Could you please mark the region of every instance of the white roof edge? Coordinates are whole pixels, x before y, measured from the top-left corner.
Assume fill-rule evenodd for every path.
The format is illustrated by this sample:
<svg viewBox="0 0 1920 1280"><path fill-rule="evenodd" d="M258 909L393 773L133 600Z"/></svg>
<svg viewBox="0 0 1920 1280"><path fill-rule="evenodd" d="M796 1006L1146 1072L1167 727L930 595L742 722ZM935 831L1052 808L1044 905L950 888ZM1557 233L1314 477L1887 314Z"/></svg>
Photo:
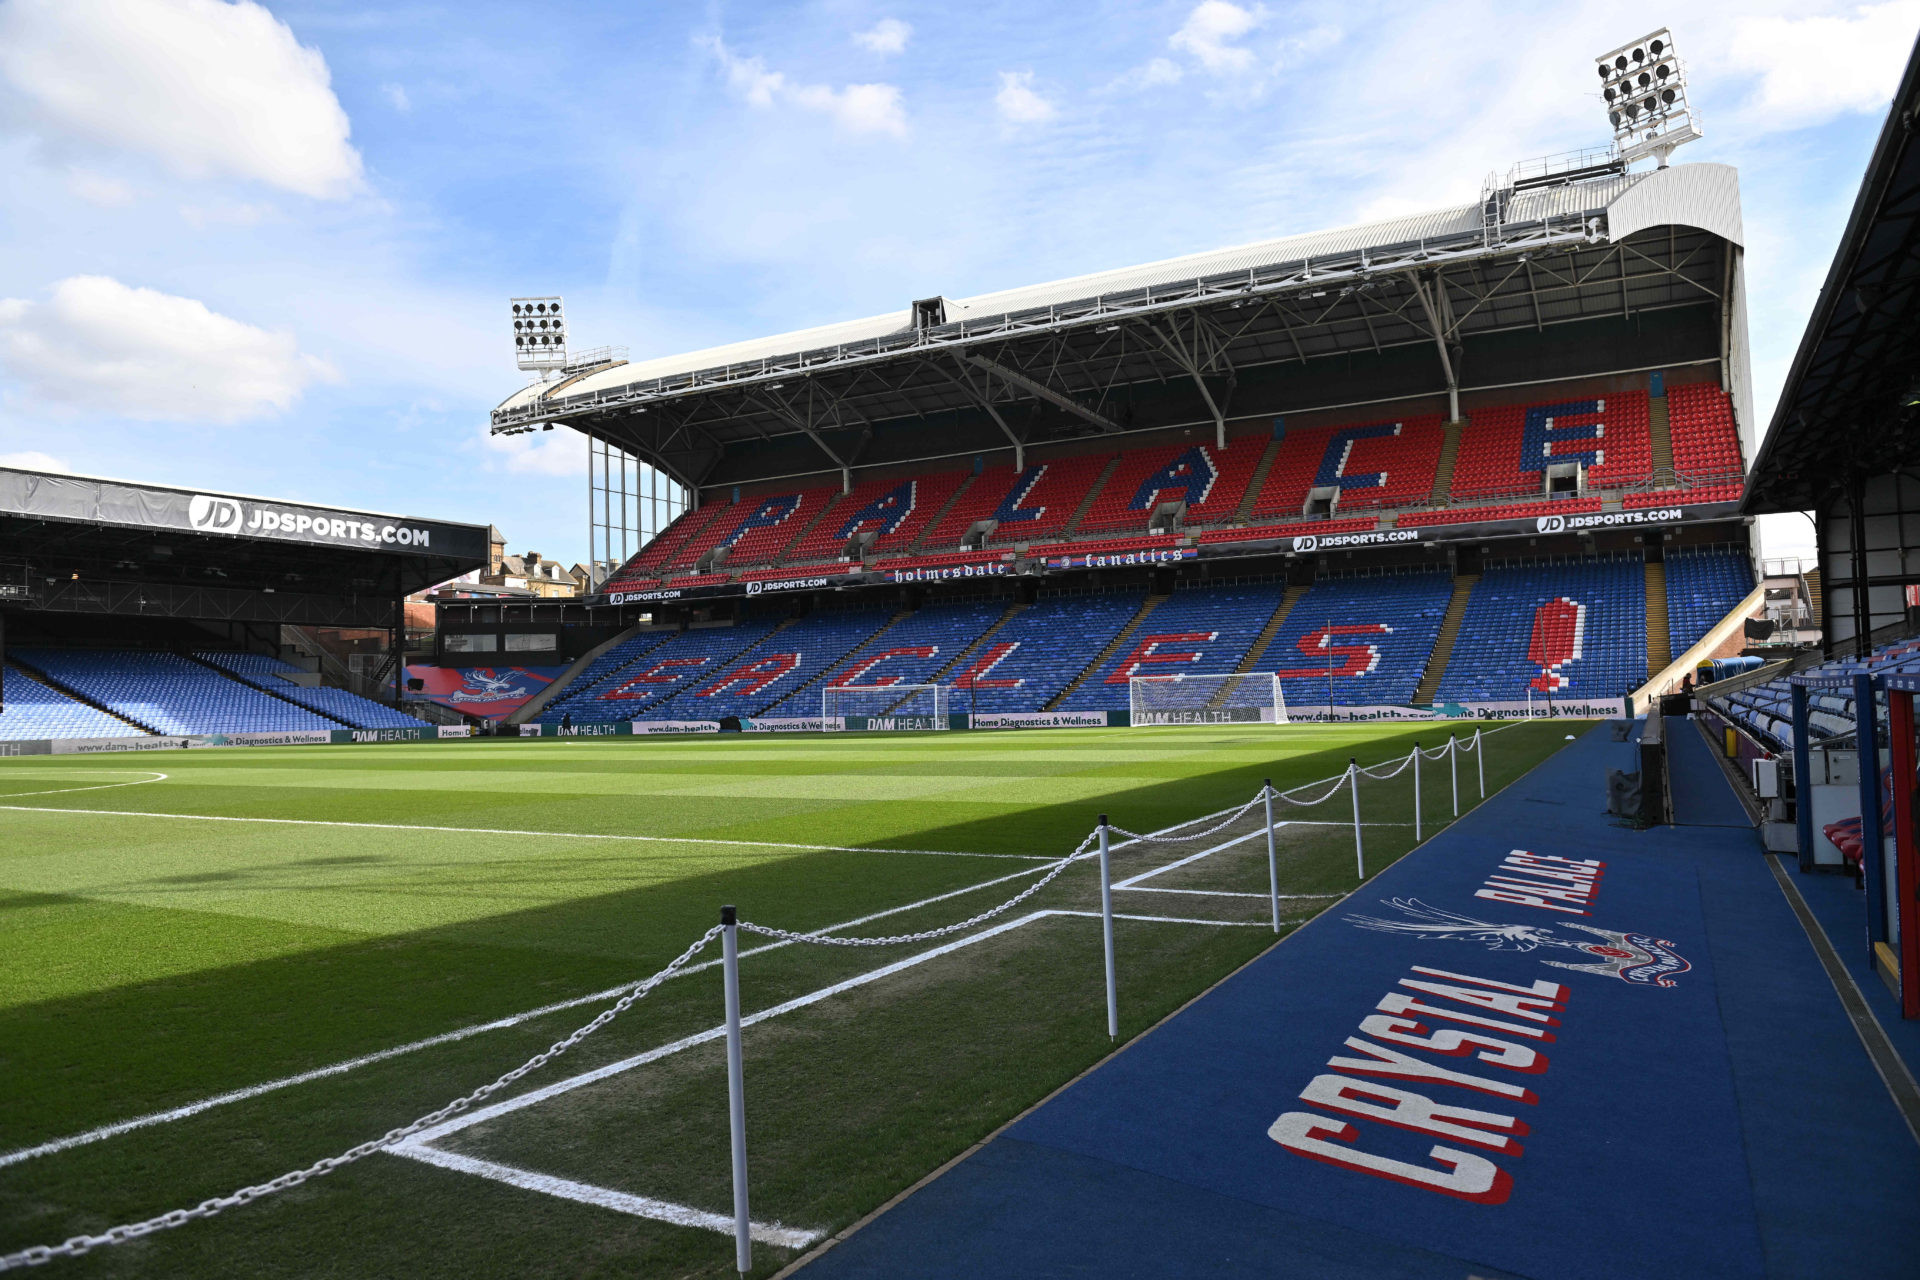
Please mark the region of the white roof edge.
<svg viewBox="0 0 1920 1280"><path fill-rule="evenodd" d="M57 480L68 480L188 494L203 494L214 497L235 498L250 502L274 505L300 507L397 520L430 520L436 523L486 529L490 526L470 522L416 514L374 511L340 504L238 493L210 488L197 488L146 481L0 465L0 471Z"/></svg>
<svg viewBox="0 0 1920 1280"><path fill-rule="evenodd" d="M1478 229L1481 209L1477 201L1427 212L1266 240L961 298L945 297L948 321L1003 314L1122 291L1319 256L1418 241L1430 236ZM1534 188L1515 193L1514 204L1526 221L1550 211L1555 217L1604 207L1611 237L1617 239L1654 225L1690 225L1743 245L1737 171L1724 164L1697 163L1560 187ZM905 331L912 323L911 307L877 316L834 323L672 355L635 361L572 381L567 389L570 396L749 361L789 356L822 347L869 340ZM517 390L498 405L499 410L519 409L538 401L552 384L534 383Z"/></svg>

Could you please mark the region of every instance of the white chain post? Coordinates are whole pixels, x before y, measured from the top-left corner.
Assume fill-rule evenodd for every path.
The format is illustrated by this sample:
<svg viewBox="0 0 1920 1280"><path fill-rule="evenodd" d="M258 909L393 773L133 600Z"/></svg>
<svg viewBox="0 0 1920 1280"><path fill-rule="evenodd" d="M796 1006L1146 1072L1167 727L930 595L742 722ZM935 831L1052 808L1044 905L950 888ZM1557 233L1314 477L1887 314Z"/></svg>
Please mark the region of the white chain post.
<svg viewBox="0 0 1920 1280"><path fill-rule="evenodd" d="M736 1270L744 1276L752 1267L747 1171L738 962L738 932L736 907L728 905L721 908L727 1065L736 1252Z"/></svg>
<svg viewBox="0 0 1920 1280"><path fill-rule="evenodd" d="M1417 739L1414 744L1413 756L1414 786L1414 818L1416 845L1422 842L1421 783L1421 758L1422 752Z"/></svg>
<svg viewBox="0 0 1920 1280"><path fill-rule="evenodd" d="M1356 758L1350 757L1348 778L1352 793L1355 852L1359 880L1363 882L1366 878L1362 838L1359 793L1358 789L1359 771Z"/></svg>
<svg viewBox="0 0 1920 1280"><path fill-rule="evenodd" d="M1481 800L1486 798L1483 740L1481 728L1476 728L1474 747L1478 772L1479 791Z"/></svg>
<svg viewBox="0 0 1920 1280"><path fill-rule="evenodd" d="M1117 1040L1118 1029L1117 999L1109 841L1109 823L1107 814L1099 814L1098 843L1101 884L1105 985L1107 1020L1110 1039Z"/></svg>
<svg viewBox="0 0 1920 1280"><path fill-rule="evenodd" d="M1457 765L1458 739L1450 728L1448 739L1448 754L1452 792L1453 817L1457 820L1460 810Z"/></svg>
<svg viewBox="0 0 1920 1280"><path fill-rule="evenodd" d="M1270 892L1273 928L1277 935L1281 929L1281 921L1277 877L1277 860L1275 843L1272 798L1274 791L1270 778L1264 780L1263 798L1266 828L1266 839L1270 878Z"/></svg>

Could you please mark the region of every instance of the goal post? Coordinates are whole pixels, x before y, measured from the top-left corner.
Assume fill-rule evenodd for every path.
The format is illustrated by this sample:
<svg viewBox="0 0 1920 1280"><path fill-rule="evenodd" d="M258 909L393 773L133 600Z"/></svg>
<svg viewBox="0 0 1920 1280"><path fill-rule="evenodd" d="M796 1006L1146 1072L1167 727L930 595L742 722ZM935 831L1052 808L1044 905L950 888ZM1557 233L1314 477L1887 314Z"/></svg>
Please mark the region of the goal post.
<svg viewBox="0 0 1920 1280"><path fill-rule="evenodd" d="M1285 724L1289 722L1281 680L1271 672L1132 676L1129 682L1130 725L1136 726L1247 723Z"/></svg>
<svg viewBox="0 0 1920 1280"><path fill-rule="evenodd" d="M822 731L920 731L949 729L949 687L936 684L900 684L880 686L829 686L822 689Z"/></svg>

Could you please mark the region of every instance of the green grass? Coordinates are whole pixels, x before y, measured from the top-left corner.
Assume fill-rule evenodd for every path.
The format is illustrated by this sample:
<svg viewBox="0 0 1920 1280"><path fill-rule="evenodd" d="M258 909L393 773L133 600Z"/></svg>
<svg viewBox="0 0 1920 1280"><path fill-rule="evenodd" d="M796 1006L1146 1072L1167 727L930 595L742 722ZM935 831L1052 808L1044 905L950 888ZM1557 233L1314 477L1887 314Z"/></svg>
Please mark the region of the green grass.
<svg viewBox="0 0 1920 1280"><path fill-rule="evenodd" d="M751 920L810 929L905 905L1040 865L998 855L1054 858L1073 848L1100 813L1145 832L1243 803L1267 775L1286 788L1394 757L1439 728L1366 725L677 740L591 739L182 752L163 756L0 759L0 891L0 1152L21 1148L609 988L655 971L735 901ZM755 1219L828 1232L841 1229L1107 1054L1096 918L1049 916L749 1029L745 1040ZM730 1275L726 1237L571 1202L383 1154L260 1204L57 1266L72 1275ZM0 1252L140 1218L283 1172L400 1124L499 1074L591 1016L589 1004L0 1169ZM724 1076L718 1043L703 1044L448 1137L445 1150L712 1211L728 1209ZM1271 929L1120 920L1117 931L1124 1040L1275 942ZM711 970L674 981L528 1083L536 1087L708 1029L719 1020L719 975ZM787 947L742 964L745 1008L760 1010L925 950L924 945L872 950ZM1345 792L1279 833L1284 893L1339 895L1357 882ZM1368 868L1374 874L1413 844L1409 776L1363 786ZM1259 838L1148 880L1147 887L1264 892L1266 846ZM1115 895L1118 912L1252 923L1267 919L1264 899L1138 892ZM1562 745L1566 725L1517 725L1487 737L1490 792ZM1029 883L1022 877L849 930L890 934L963 920ZM1097 907L1096 871L1083 863L1008 916ZM1128 878L1259 826L1255 817L1199 844L1119 849L1114 876ZM1427 765L1426 818L1447 812L1444 766ZM1288 929L1334 900L1290 901ZM770 1274L794 1255L762 1245L757 1274ZM1478 795L1470 758L1462 765L1462 803Z"/></svg>

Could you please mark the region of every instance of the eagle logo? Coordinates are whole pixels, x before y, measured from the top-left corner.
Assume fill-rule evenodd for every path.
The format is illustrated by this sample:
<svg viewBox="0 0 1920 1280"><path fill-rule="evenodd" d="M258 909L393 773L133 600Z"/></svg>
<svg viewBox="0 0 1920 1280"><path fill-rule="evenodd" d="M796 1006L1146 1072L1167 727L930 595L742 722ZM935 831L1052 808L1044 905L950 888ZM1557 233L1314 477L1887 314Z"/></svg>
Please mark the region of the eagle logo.
<svg viewBox="0 0 1920 1280"><path fill-rule="evenodd" d="M1545 949L1576 952L1593 958L1582 962L1541 958L1544 965L1617 978L1631 984L1671 988L1677 975L1691 970L1691 964L1673 950L1674 943L1641 933L1619 932L1573 921L1561 922L1600 940L1562 937L1544 925L1491 923L1429 905L1417 899L1392 898L1382 902L1407 918L1398 920L1351 914L1346 920L1360 928L1429 940L1475 942L1495 951L1525 952Z"/></svg>

